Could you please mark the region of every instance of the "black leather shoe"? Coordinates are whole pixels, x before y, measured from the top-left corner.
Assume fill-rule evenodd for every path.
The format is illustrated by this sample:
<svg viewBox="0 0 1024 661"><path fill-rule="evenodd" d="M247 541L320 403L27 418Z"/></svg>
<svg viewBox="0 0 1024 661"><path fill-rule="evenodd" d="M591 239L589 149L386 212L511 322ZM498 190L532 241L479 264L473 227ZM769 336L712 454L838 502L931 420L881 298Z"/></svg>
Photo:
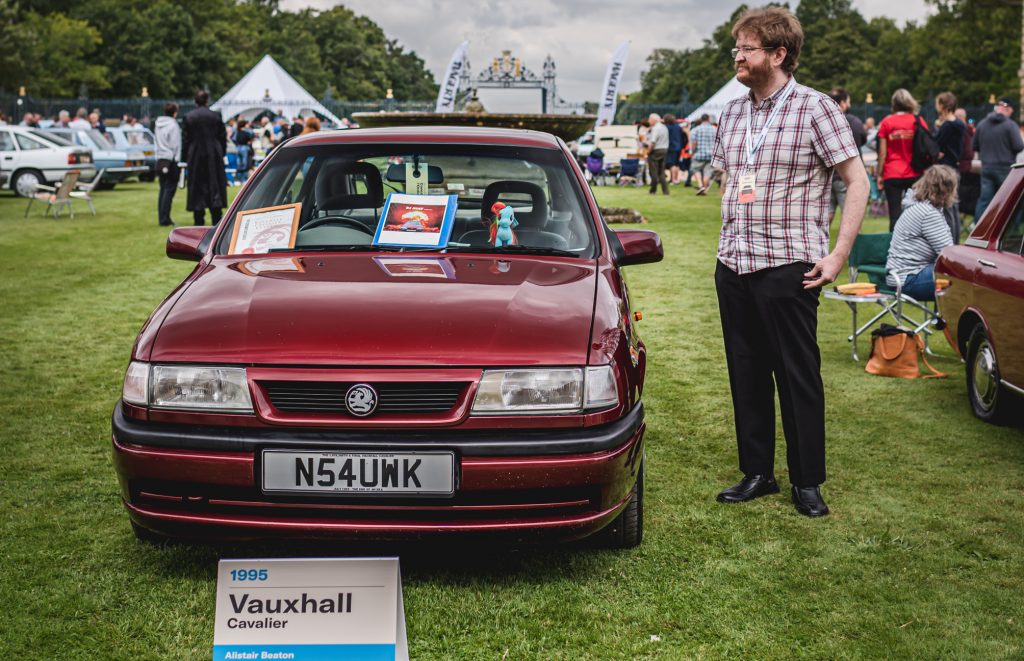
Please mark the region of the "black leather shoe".
<svg viewBox="0 0 1024 661"><path fill-rule="evenodd" d="M811 517L820 517L829 514L829 509L823 499L818 486L810 487L798 487L794 485L792 488L792 499L797 511L801 514Z"/></svg>
<svg viewBox="0 0 1024 661"><path fill-rule="evenodd" d="M739 483L724 490L718 494L717 501L725 503L734 503L745 502L766 495L778 493L780 489L774 477L770 475L751 475L743 478Z"/></svg>

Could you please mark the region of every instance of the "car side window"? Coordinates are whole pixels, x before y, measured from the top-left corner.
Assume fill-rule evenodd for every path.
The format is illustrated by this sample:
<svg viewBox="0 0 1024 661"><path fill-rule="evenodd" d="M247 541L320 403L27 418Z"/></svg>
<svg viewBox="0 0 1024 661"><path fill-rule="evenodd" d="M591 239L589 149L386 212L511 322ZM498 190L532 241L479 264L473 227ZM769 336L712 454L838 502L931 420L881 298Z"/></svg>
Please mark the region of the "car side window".
<svg viewBox="0 0 1024 661"><path fill-rule="evenodd" d="M1024 242L1024 208L1024 200L1022 200L1013 212L1004 229L999 242L999 251L1017 254L1022 254L1022 242Z"/></svg>
<svg viewBox="0 0 1024 661"><path fill-rule="evenodd" d="M0 131L0 151L15 151L14 143L9 132L5 131Z"/></svg>
<svg viewBox="0 0 1024 661"><path fill-rule="evenodd" d="M16 138L19 146L22 150L33 150L46 149L46 145L26 136L20 134L16 134Z"/></svg>

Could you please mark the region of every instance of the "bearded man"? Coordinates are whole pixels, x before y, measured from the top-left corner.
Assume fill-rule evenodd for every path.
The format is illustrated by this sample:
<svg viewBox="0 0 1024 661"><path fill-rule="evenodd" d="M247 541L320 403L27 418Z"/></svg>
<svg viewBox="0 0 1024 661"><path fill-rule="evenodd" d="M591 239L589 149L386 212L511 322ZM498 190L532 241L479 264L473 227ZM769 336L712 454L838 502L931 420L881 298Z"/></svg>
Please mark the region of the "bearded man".
<svg viewBox="0 0 1024 661"><path fill-rule="evenodd" d="M719 502L738 503L780 491L774 476L775 420L775 389L779 395L792 499L799 513L814 517L829 513L818 487L825 481L825 441L824 396L816 334L820 287L834 281L845 264L864 216L869 186L850 127L839 107L826 95L797 83L793 76L804 40L800 22L785 8L769 7L745 12L731 29L737 46L732 50L737 79L751 90L724 107L716 137L712 165L729 173L722 203L722 224L715 275L732 396L742 481L718 494ZM829 202L833 170L848 187L836 247L829 252Z"/></svg>

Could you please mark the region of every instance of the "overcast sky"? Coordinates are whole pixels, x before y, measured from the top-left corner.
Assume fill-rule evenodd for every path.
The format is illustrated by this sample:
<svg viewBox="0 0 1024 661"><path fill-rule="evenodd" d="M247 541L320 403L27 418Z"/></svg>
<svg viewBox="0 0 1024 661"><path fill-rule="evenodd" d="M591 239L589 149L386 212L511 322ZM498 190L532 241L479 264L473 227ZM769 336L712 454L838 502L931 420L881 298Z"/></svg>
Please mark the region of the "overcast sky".
<svg viewBox="0 0 1024 661"><path fill-rule="evenodd" d="M398 3L375 0L282 0L281 7L292 10L308 7L324 9L340 4L375 21L391 37L419 55L440 82L452 52L463 39L470 39L470 62L474 75L505 48L522 59L524 65L540 76L545 55L551 54L556 64L558 93L566 101L597 100L611 53L625 39L632 42L620 93L639 89L639 76L652 49L661 47L680 49L699 46L715 27L726 20L742 0L681 0L643 3L621 0L480 0L473 2L446 0L402 0ZM852 0L853 5L867 18L884 15L899 21L923 21L928 12L924 0Z"/></svg>

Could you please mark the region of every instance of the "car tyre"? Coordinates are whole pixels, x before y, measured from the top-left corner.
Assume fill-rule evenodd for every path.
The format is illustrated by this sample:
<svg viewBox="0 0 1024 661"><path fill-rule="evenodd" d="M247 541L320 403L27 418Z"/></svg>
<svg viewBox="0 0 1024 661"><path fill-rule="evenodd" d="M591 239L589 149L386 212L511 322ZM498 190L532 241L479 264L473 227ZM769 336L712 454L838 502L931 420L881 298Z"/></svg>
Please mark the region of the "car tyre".
<svg viewBox="0 0 1024 661"><path fill-rule="evenodd" d="M638 473L634 493L628 504L612 522L602 531L604 546L615 549L627 549L639 546L643 538L643 507L644 485L644 470L645 460L641 460L641 464Z"/></svg>
<svg viewBox="0 0 1024 661"><path fill-rule="evenodd" d="M966 380L968 397L974 415L984 421L997 424L1007 421L1010 395L1000 383L999 367L991 340L983 325L978 325L970 336L966 360Z"/></svg>
<svg viewBox="0 0 1024 661"><path fill-rule="evenodd" d="M45 179L42 173L35 169L25 169L17 172L12 178L11 188L21 197L31 197L35 190L36 185L45 184Z"/></svg>
<svg viewBox="0 0 1024 661"><path fill-rule="evenodd" d="M130 521L133 534L139 541L156 546L163 546L169 544L170 538L164 535L155 532L141 526L134 521Z"/></svg>

